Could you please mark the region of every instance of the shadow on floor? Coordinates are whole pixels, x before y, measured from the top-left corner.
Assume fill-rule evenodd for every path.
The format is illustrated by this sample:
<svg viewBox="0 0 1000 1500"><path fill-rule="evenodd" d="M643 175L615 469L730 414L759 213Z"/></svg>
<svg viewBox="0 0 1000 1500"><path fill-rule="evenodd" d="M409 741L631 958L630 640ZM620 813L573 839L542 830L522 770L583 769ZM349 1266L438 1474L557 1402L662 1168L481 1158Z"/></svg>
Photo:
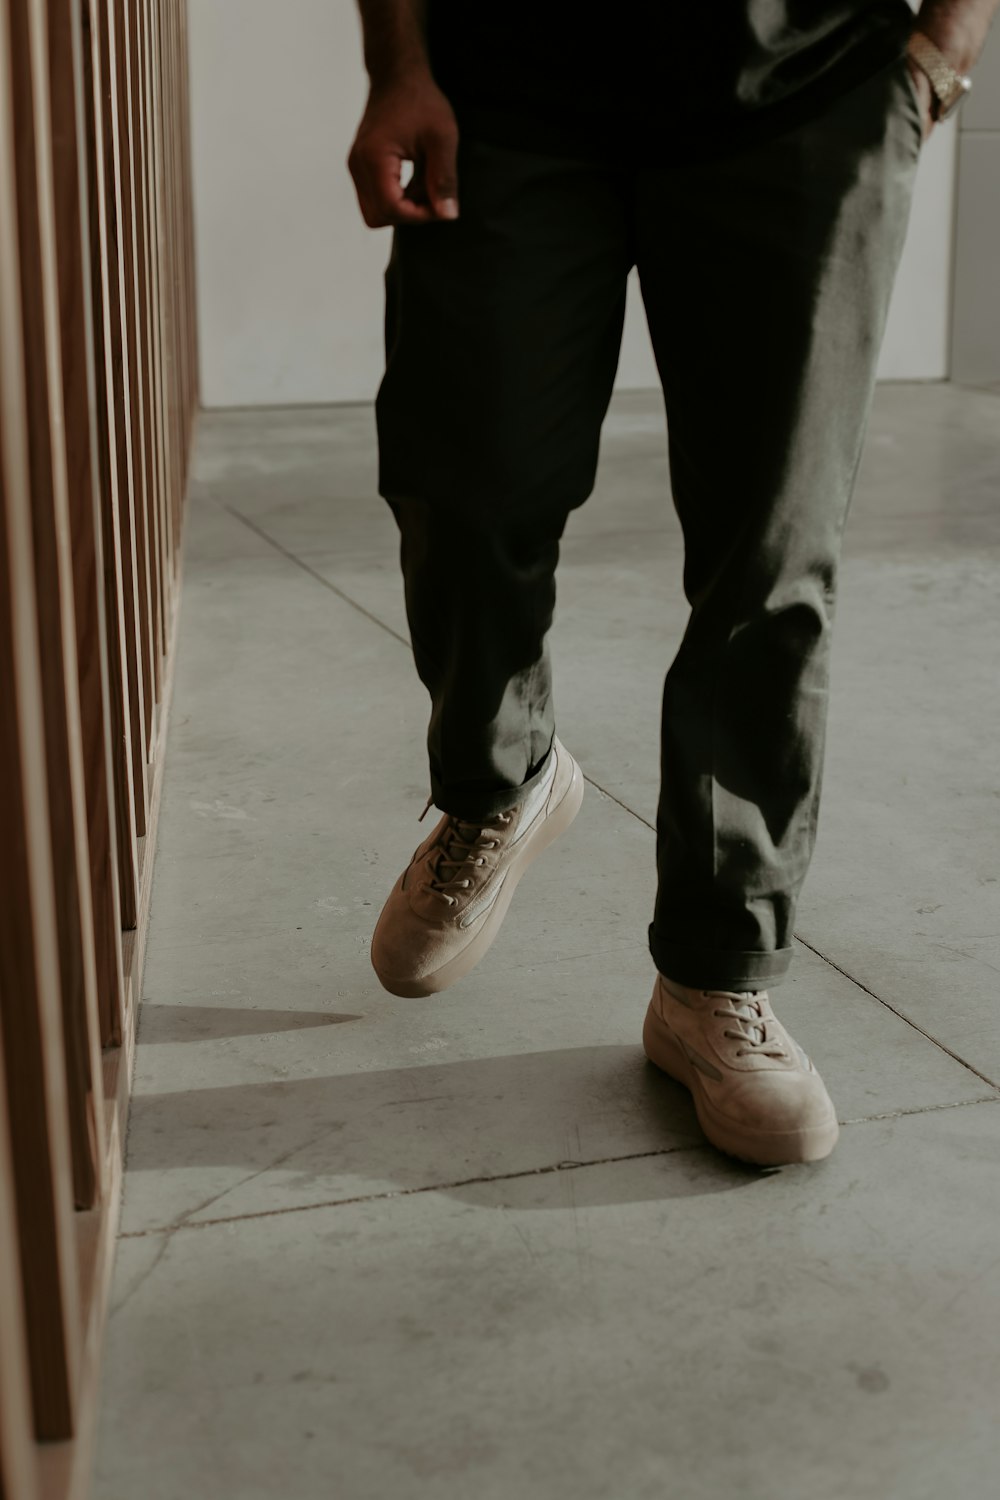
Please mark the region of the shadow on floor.
<svg viewBox="0 0 1000 1500"><path fill-rule="evenodd" d="M503 1179L503 1200L537 1208L566 1208L566 1179L573 1178L572 1201L577 1207L714 1193L760 1181L762 1173L726 1160L704 1144L688 1093L649 1065L638 1047L591 1046L311 1078L247 1083L134 1097L126 1182L167 1169L192 1171L191 1200L180 1216L219 1216L431 1189L481 1203L483 1186ZM606 1162L658 1156L661 1170L636 1174L595 1171ZM205 1167L238 1169L234 1181L203 1202ZM240 1185L273 1172L270 1183L255 1182L250 1200Z"/></svg>
<svg viewBox="0 0 1000 1500"><path fill-rule="evenodd" d="M170 1005L158 1003L142 1005L139 1020L139 1040L142 1044L200 1042L230 1037L271 1035L283 1032L336 1025L361 1019L360 1015L322 1011L298 1011L238 1008L224 1006Z"/></svg>

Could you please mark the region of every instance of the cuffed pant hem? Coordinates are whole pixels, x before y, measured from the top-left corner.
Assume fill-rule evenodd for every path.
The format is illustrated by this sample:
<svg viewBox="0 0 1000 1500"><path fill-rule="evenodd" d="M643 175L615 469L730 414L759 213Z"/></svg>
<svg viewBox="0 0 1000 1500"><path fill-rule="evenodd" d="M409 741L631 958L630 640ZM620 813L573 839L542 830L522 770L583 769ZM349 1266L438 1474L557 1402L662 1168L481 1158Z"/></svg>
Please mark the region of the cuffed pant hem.
<svg viewBox="0 0 1000 1500"><path fill-rule="evenodd" d="M745 991L765 988L776 985L788 970L794 953L791 947L765 952L731 951L683 946L658 937L651 926L649 930L650 953L660 974L687 988Z"/></svg>
<svg viewBox="0 0 1000 1500"><path fill-rule="evenodd" d="M539 769L521 785L517 787L500 789L491 794L475 792L465 794L450 792L439 784L432 774L431 785L433 805L450 816L471 822L486 821L500 813L509 811L520 803L547 774L554 751L551 747Z"/></svg>

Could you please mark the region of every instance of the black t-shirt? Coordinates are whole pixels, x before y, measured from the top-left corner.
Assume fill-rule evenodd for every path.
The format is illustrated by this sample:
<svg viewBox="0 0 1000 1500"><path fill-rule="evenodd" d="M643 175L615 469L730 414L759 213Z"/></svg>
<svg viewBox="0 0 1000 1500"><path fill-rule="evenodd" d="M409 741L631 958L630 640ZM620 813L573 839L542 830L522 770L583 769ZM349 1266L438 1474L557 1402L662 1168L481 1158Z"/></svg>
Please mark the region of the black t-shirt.
<svg viewBox="0 0 1000 1500"><path fill-rule="evenodd" d="M714 155L777 134L819 114L843 94L900 58L915 20L906 0L619 0L614 6L594 0L428 0L428 39L434 76L453 103L462 132L487 141L557 154L669 163Z"/></svg>

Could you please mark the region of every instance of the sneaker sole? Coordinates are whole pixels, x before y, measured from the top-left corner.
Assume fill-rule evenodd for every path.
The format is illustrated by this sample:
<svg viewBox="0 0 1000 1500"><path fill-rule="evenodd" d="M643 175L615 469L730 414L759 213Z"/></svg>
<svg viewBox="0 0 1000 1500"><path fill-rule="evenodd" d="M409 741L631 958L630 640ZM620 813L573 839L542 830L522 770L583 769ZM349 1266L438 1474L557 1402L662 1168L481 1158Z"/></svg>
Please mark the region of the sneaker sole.
<svg viewBox="0 0 1000 1500"><path fill-rule="evenodd" d="M737 1125L716 1110L706 1095L697 1071L689 1062L675 1035L650 1005L646 1015L643 1031L643 1046L647 1057L655 1066L688 1089L692 1096L699 1124L710 1143L729 1156L754 1165L775 1166L818 1161L830 1155L839 1137L839 1126L836 1119L821 1125L789 1131L766 1131Z"/></svg>
<svg viewBox="0 0 1000 1500"><path fill-rule="evenodd" d="M423 998L443 991L468 974L485 955L497 936L519 882L531 863L568 829L580 811L584 795L584 779L579 765L573 760L573 775L561 799L542 819L536 832L526 835L522 846L512 858L505 878L495 901L491 907L480 930L462 950L436 970L417 979L392 977L374 968L381 985L390 993L401 998Z"/></svg>

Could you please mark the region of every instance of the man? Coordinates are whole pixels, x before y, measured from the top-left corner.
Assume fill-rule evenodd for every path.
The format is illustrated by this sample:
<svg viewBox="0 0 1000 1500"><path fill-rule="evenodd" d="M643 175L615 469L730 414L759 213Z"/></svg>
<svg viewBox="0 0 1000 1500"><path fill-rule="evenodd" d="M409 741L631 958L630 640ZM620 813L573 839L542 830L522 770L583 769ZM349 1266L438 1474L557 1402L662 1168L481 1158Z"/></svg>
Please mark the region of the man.
<svg viewBox="0 0 1000 1500"><path fill-rule="evenodd" d="M627 274L636 265L667 408L672 489L684 536L689 625L664 683L657 844L658 891L648 942L658 974L643 1033L648 1057L692 1091L701 1127L717 1148L761 1165L816 1160L834 1149L837 1116L818 1072L773 1014L768 996L791 960L795 905L813 850L820 790L838 558L921 141L962 98L999 0L926 0L916 20L904 0L731 0L716 6L647 1L585 7L565 0L360 0L371 94L348 162L367 224L397 226L386 278L386 372L377 401L381 491L397 518L415 665L433 700L428 740L432 801L444 814L390 894L373 936L372 961L382 985L398 996L431 995L468 973L493 942L522 872L574 820L583 796L582 771L555 735L548 648L559 544L569 513L589 496L619 352Z"/></svg>

